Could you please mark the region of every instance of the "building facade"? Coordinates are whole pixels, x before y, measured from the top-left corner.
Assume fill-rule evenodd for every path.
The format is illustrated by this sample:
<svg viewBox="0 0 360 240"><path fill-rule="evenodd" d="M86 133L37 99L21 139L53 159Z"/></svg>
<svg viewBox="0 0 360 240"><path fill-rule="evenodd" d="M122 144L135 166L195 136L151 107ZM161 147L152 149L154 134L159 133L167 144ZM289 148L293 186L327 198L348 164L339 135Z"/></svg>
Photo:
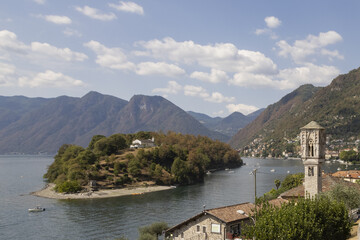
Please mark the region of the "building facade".
<svg viewBox="0 0 360 240"><path fill-rule="evenodd" d="M305 192L305 196L310 198L315 197L315 195L322 191L322 165L325 160L325 150L326 140L325 129L316 122L313 121L301 128L300 138L301 146L301 156L304 166L304 171L305 177L304 182Z"/></svg>

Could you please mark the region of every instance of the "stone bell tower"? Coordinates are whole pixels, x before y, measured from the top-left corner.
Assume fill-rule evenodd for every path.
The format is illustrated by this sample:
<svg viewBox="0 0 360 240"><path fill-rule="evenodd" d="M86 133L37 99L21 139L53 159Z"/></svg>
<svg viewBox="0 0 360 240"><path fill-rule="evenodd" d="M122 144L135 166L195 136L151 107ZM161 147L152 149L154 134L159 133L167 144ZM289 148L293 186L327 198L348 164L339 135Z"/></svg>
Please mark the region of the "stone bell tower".
<svg viewBox="0 0 360 240"><path fill-rule="evenodd" d="M322 165L325 160L325 148L326 140L325 129L316 122L312 120L310 123L303 127L302 126L300 135L301 143L301 156L304 166L305 181L304 185L305 189L305 197L309 198L315 197L315 195L322 191Z"/></svg>

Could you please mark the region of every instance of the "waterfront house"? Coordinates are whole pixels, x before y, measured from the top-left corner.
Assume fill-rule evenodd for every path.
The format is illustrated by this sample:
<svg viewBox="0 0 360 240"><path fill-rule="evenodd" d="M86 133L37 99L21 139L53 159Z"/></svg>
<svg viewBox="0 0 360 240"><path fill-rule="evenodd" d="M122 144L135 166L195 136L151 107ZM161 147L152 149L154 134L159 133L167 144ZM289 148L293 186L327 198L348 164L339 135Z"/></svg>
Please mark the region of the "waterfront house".
<svg viewBox="0 0 360 240"><path fill-rule="evenodd" d="M141 140L137 139L132 142L132 145L130 145L130 148L136 149L141 148L146 148L155 147L155 145L154 138L150 139L145 139Z"/></svg>

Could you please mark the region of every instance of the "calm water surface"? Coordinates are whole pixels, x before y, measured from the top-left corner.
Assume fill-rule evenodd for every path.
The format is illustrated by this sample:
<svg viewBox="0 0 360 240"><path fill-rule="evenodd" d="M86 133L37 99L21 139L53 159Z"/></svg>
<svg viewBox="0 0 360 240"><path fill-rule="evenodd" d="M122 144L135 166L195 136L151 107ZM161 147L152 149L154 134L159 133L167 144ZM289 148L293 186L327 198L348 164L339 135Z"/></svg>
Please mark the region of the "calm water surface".
<svg viewBox="0 0 360 240"><path fill-rule="evenodd" d="M81 200L61 200L47 199L33 196L28 193L41 189L45 184L42 178L48 165L52 164L53 158L46 156L0 156L0 239L113 239L124 236L132 240L138 238L138 227L150 224L159 221L164 221L171 225L176 224L202 211L204 205L208 208L212 208L244 202L253 202L254 196L254 176L249 174L254 168L258 168L257 181L257 191L258 197L273 188L275 179L283 180L288 171L292 173L303 172L302 161L296 160L257 159L244 158L246 165L240 168L217 172L207 175L204 183L191 186L181 187L171 190L140 195L105 199ZM36 213L28 213L27 209L39 205L46 208L46 212ZM336 171L338 164L325 164L325 172ZM276 172L271 172L272 168Z"/></svg>

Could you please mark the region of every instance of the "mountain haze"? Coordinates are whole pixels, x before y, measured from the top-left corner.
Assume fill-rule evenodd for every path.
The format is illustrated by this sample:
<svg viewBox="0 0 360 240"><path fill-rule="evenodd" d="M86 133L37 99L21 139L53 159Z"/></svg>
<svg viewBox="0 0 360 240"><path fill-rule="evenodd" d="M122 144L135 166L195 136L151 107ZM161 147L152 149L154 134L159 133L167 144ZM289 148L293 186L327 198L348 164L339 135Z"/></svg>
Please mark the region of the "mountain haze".
<svg viewBox="0 0 360 240"><path fill-rule="evenodd" d="M184 111L163 97L155 96L136 95L128 101L95 92L90 92L81 98L62 96L50 99L18 97L2 97L0 107L10 115L0 114L0 122L2 126L0 130L0 153L10 153L14 152L27 153L36 153L40 152L55 153L61 145L66 143L87 146L93 135L100 134L107 136L116 133L134 133L140 131L173 131L188 134L208 136L212 138L227 141L228 137L220 133L215 132L208 129Z"/></svg>
<svg viewBox="0 0 360 240"><path fill-rule="evenodd" d="M223 134L230 137L234 136L237 132L248 124L256 118L264 109L260 109L248 115L244 115L244 114L238 112L234 112L228 116L224 118L217 117L213 118L205 114L189 111L188 113L191 115L201 123L208 128L212 130Z"/></svg>

